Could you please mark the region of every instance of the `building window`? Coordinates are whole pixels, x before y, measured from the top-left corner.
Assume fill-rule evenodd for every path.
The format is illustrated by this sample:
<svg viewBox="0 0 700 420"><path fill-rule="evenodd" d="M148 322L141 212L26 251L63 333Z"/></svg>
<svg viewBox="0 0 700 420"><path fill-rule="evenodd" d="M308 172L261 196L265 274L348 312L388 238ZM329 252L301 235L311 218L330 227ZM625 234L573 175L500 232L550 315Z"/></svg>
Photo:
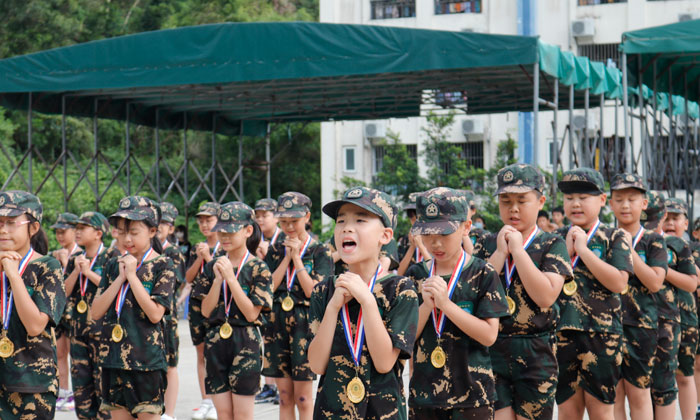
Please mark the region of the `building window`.
<svg viewBox="0 0 700 420"><path fill-rule="evenodd" d="M610 60L615 63L616 67L620 69L620 58L619 43L608 43L604 44L598 44L578 45L578 55L587 57L591 60L606 63Z"/></svg>
<svg viewBox="0 0 700 420"><path fill-rule="evenodd" d="M484 142L467 142L457 144L461 149L460 158L461 158L467 161L468 166L483 169L484 167Z"/></svg>
<svg viewBox="0 0 700 420"><path fill-rule="evenodd" d="M384 157L386 153L387 147L394 147L390 145L378 145L373 148L374 157L373 174L377 174L382 169ZM405 147L410 157L415 161L417 161L417 145L408 144L406 145L397 145L396 147Z"/></svg>
<svg viewBox="0 0 700 420"><path fill-rule="evenodd" d="M356 147L343 147L343 172L356 172L356 162L355 164Z"/></svg>
<svg viewBox="0 0 700 420"><path fill-rule="evenodd" d="M415 0L371 0L371 19L375 20L386 19L402 18L415 17L416 13Z"/></svg>
<svg viewBox="0 0 700 420"><path fill-rule="evenodd" d="M616 3L625 3L628 1L626 0L578 0L578 6L593 5L607 4Z"/></svg>
<svg viewBox="0 0 700 420"><path fill-rule="evenodd" d="M482 13L482 0L470 0L466 1L458 0L435 0L435 15L444 14L471 13Z"/></svg>

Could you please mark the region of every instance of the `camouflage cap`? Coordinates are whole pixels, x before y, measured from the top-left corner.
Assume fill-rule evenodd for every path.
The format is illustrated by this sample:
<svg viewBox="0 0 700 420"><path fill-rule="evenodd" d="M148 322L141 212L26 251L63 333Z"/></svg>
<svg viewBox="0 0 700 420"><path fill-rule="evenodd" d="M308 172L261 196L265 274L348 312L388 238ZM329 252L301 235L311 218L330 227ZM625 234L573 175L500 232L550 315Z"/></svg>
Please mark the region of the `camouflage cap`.
<svg viewBox="0 0 700 420"><path fill-rule="evenodd" d="M309 197L301 193L291 191L293 192L287 192L279 196L277 208L275 214L276 217L281 218L299 218L303 217L310 212L310 208L312 207L312 203Z"/></svg>
<svg viewBox="0 0 700 420"><path fill-rule="evenodd" d="M696 218L693 224L693 231L700 230L700 217Z"/></svg>
<svg viewBox="0 0 700 420"><path fill-rule="evenodd" d="M642 212L641 217L641 221L645 222L645 228L653 230L657 228L661 219L666 212L665 201L662 195L655 191L647 191L646 193L648 201L647 209Z"/></svg>
<svg viewBox="0 0 700 420"><path fill-rule="evenodd" d="M275 212L277 209L277 205L278 205L277 201L271 198L262 198L264 199L256 200L254 210L258 210Z"/></svg>
<svg viewBox="0 0 700 420"><path fill-rule="evenodd" d="M380 217L384 226L395 229L397 220L397 208L392 197L381 191L375 189L364 187L353 187L345 191L341 199L330 202L323 206L322 211L335 220L337 217L338 212L342 205L347 203L356 205Z"/></svg>
<svg viewBox="0 0 700 420"><path fill-rule="evenodd" d="M119 203L119 210L110 216L109 219L110 224L116 225L114 219L119 218L136 221L142 221L150 226L157 227L161 218L161 213L160 206L155 202L149 198L141 196L129 196L122 199Z"/></svg>
<svg viewBox="0 0 700 420"><path fill-rule="evenodd" d="M408 202L403 206L403 210L405 211L410 210L416 210L416 205L417 197L422 193L418 192L413 192L409 194L408 198Z"/></svg>
<svg viewBox="0 0 700 420"><path fill-rule="evenodd" d="M37 221L41 222L43 214L43 207L38 197L26 191L12 190L0 192L0 216L15 217L20 215L26 213L34 217Z"/></svg>
<svg viewBox="0 0 700 420"><path fill-rule="evenodd" d="M236 201L223 204L220 208L216 225L212 228L212 232L216 232L235 233L241 230L245 226L254 224L255 213L252 208L244 203Z"/></svg>
<svg viewBox="0 0 700 420"><path fill-rule="evenodd" d="M469 190L456 190L460 193L463 194L468 203L470 209L475 209L476 207L475 193L473 191Z"/></svg>
<svg viewBox="0 0 700 420"><path fill-rule="evenodd" d="M205 202L199 206L196 216L217 216L219 211L220 205L214 202Z"/></svg>
<svg viewBox="0 0 700 420"><path fill-rule="evenodd" d="M629 173L622 173L620 174L616 174L612 179L610 183L610 187L611 191L632 188L645 192L647 191L646 185L640 175Z"/></svg>
<svg viewBox="0 0 700 420"><path fill-rule="evenodd" d="M72 213L67 212L65 213L60 213L57 217L56 222L49 227L52 229L74 229L78 221L78 216Z"/></svg>
<svg viewBox="0 0 700 420"><path fill-rule="evenodd" d="M500 169L497 175L497 181L498 187L495 195L506 193L525 193L534 190L542 193L545 185L545 179L542 173L534 166L527 164L513 164Z"/></svg>
<svg viewBox="0 0 700 420"><path fill-rule="evenodd" d="M455 232L461 222L467 221L468 215L469 205L465 196L457 190L444 187L438 187L427 191L418 197L417 202L417 219L410 232L415 235L438 234L446 235Z"/></svg>
<svg viewBox="0 0 700 420"><path fill-rule="evenodd" d="M687 205L685 201L678 198L669 198L665 200L665 205L667 213L672 213L683 214L687 216Z"/></svg>
<svg viewBox="0 0 700 420"><path fill-rule="evenodd" d="M603 194L605 191L605 183L601 173L591 168L578 168L576 169L564 172L562 180L558 182L558 186L559 190L566 194L569 193Z"/></svg>
<svg viewBox="0 0 700 420"><path fill-rule="evenodd" d="M176 219L179 213L176 207L172 203L166 202L161 202L159 205L162 214L161 223L165 222L174 225Z"/></svg>
<svg viewBox="0 0 700 420"><path fill-rule="evenodd" d="M105 233L109 231L110 227L109 223L107 219L103 214L98 212L89 211L81 214L80 218L78 219L77 224L80 224L90 226Z"/></svg>

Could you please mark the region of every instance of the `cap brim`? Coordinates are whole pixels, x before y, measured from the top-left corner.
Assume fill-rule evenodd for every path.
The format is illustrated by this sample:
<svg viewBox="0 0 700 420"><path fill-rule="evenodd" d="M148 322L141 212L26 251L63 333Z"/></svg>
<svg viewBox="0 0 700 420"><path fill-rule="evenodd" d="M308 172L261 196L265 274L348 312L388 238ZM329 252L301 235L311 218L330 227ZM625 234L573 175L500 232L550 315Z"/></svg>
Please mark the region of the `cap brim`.
<svg viewBox="0 0 700 420"><path fill-rule="evenodd" d="M215 225L211 230L213 232L232 233L236 233L243 229L247 225L244 223L236 223L224 222L219 221Z"/></svg>
<svg viewBox="0 0 700 420"><path fill-rule="evenodd" d="M667 206L666 211L667 213L684 214L688 214L686 213L688 212L681 209L668 208Z"/></svg>
<svg viewBox="0 0 700 420"><path fill-rule="evenodd" d="M268 211L275 212L276 208L262 207L256 207L255 206L254 211Z"/></svg>
<svg viewBox="0 0 700 420"><path fill-rule="evenodd" d="M451 234L455 232L459 226L459 222L453 221L441 221L430 222L426 222L416 221L411 229L411 234L416 235L430 235L434 234L445 235Z"/></svg>
<svg viewBox="0 0 700 420"><path fill-rule="evenodd" d="M596 184L584 181L559 181L557 185L560 191L565 194L571 194L575 193L586 194L599 195L604 193Z"/></svg>
<svg viewBox="0 0 700 420"><path fill-rule="evenodd" d="M123 218L129 220L138 221L142 221L148 219L151 215L133 211L134 210L120 210L110 216L108 220L111 225L115 225L114 224L111 219L119 218Z"/></svg>
<svg viewBox="0 0 700 420"><path fill-rule="evenodd" d="M615 187L611 187L611 191L615 191L632 188L640 191L646 194L647 190L639 187L633 184L628 184L622 183L624 184L620 184Z"/></svg>
<svg viewBox="0 0 700 420"><path fill-rule="evenodd" d="M275 217L280 218L300 218L305 216L308 212L300 211L294 211L288 210L290 211L276 212L275 213Z"/></svg>
<svg viewBox="0 0 700 420"><path fill-rule="evenodd" d="M217 216L217 213L213 213L206 211L201 211L196 214L195 217L200 216Z"/></svg>
<svg viewBox="0 0 700 420"><path fill-rule="evenodd" d="M62 223L56 223L52 225L51 224L50 229L74 229L75 227L75 225Z"/></svg>
<svg viewBox="0 0 700 420"><path fill-rule="evenodd" d="M16 217L21 215L27 213L27 211L23 209L17 208L11 208L3 207L5 208L0 208L0 216L11 217Z"/></svg>
<svg viewBox="0 0 700 420"><path fill-rule="evenodd" d="M499 195L505 193L524 193L535 190L533 187L525 185L507 185L497 189L495 195Z"/></svg>
<svg viewBox="0 0 700 420"><path fill-rule="evenodd" d="M343 200L335 200L337 201L330 202L323 206L322 211L327 215L335 220L340 209L344 204L351 204L361 208L367 211L372 214L376 215L382 222L385 227L391 227L386 225L383 214L379 214L373 209L368 206L355 201Z"/></svg>
<svg viewBox="0 0 700 420"><path fill-rule="evenodd" d="M409 210L417 210L416 204L409 204L405 206L404 207L403 209L404 211Z"/></svg>

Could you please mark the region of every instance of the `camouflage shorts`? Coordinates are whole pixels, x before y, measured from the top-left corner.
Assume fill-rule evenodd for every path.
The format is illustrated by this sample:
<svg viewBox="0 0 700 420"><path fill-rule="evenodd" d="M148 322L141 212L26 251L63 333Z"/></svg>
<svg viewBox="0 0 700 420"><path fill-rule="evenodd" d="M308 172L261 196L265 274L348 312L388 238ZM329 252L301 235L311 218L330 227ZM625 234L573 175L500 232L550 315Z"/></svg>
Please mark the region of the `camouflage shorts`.
<svg viewBox="0 0 700 420"><path fill-rule="evenodd" d="M580 388L605 404L614 404L616 393L616 387L620 379L622 358L621 347L621 335L597 332L588 332L567 330L557 332L557 359L559 367L559 374L556 395L557 404L562 404L574 395Z"/></svg>
<svg viewBox="0 0 700 420"><path fill-rule="evenodd" d="M71 364L70 371L74 395L76 416L80 419L90 419L105 418L104 413L99 413L100 403L100 386L101 368L100 370L97 349L97 341L96 337L86 336L80 337L71 337L70 353L71 359Z"/></svg>
<svg viewBox="0 0 700 420"><path fill-rule="evenodd" d="M163 334L166 352L166 362L169 367L177 367L179 359L179 344L178 325L178 321L176 317L170 317L168 318L164 318L164 329Z"/></svg>
<svg viewBox="0 0 700 420"><path fill-rule="evenodd" d="M552 334L543 336L513 337L499 337L493 346L489 350L491 357L496 386L497 400L494 405L495 410L512 407L516 414L528 419L552 419L558 376L556 353L556 336Z"/></svg>
<svg viewBox="0 0 700 420"><path fill-rule="evenodd" d="M650 387L651 381L651 377L657 344L657 330L623 325L624 330L622 348L623 359L622 364L622 378L637 388L646 389Z"/></svg>
<svg viewBox="0 0 700 420"><path fill-rule="evenodd" d="M194 346L196 346L203 343L204 341L206 331L205 324L205 320L201 313L201 301L190 297L189 301L188 318L191 337Z"/></svg>
<svg viewBox="0 0 700 420"><path fill-rule="evenodd" d="M697 352L699 335L698 332L698 328L689 326L681 326L681 335L678 356L678 370L682 376L694 376L695 371L694 367L695 361L695 357Z"/></svg>
<svg viewBox="0 0 700 420"><path fill-rule="evenodd" d="M207 332L207 336L205 341L204 356L206 363L206 373L205 386L207 394L216 394L230 392L239 395L254 395L259 391L262 366L261 343L261 337L256 327L244 327L234 326L232 336L227 339L222 339L219 334L218 328L213 328Z"/></svg>
<svg viewBox="0 0 700 420"><path fill-rule="evenodd" d="M6 390L4 386L0 386L0 419L7 419L29 420L40 419L53 419L55 415L55 409L57 396L53 393L49 392L41 393L29 393L11 392Z"/></svg>
<svg viewBox="0 0 700 420"><path fill-rule="evenodd" d="M161 415L164 409L164 396L167 385L166 370L152 371L129 371L120 369L102 368L102 404L99 410L110 411L124 409L135 417L140 413L145 413Z"/></svg>
<svg viewBox="0 0 700 420"><path fill-rule="evenodd" d="M490 406L467 408L457 408L449 409L426 407L415 407L411 406L409 409L409 420L442 420L446 419L459 420L471 420L494 419L494 408Z"/></svg>
<svg viewBox="0 0 700 420"><path fill-rule="evenodd" d="M655 405L664 406L671 404L676 400L678 390L676 386L675 373L678 366L678 355L680 339L680 324L674 321L660 318L658 322L657 339L657 346L655 354L655 360L652 372L651 383L651 389L652 401Z"/></svg>
<svg viewBox="0 0 700 420"><path fill-rule="evenodd" d="M315 374L311 371L307 356L306 349L311 338L310 328L308 320L309 306L296 305L290 312L283 311L279 302L274 302L273 307L274 314L272 316L274 320L270 328L270 336L265 337L264 348L263 375L268 377L281 378L291 378L295 381L311 381L315 380Z"/></svg>

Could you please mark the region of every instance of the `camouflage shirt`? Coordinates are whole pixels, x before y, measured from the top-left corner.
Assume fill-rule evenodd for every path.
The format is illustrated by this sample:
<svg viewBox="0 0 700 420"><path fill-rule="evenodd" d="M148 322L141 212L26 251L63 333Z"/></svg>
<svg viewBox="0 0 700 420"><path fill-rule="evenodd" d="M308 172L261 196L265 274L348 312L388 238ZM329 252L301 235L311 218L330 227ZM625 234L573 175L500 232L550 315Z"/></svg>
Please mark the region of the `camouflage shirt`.
<svg viewBox="0 0 700 420"><path fill-rule="evenodd" d="M266 264L252 255L244 264L238 280L246 294L255 306L261 306L263 311L272 309L272 294L271 290L272 282L271 274ZM220 258L228 257L218 257L205 265L204 272L201 280L193 290L191 294L202 302L210 290L214 281L213 264ZM212 327L218 327L226 321L224 295L220 292L219 301L207 320L208 325ZM235 300L232 301L227 321L234 326L262 325L259 319L252 323L246 319L237 306ZM231 298L230 291L228 295Z"/></svg>
<svg viewBox="0 0 700 420"><path fill-rule="evenodd" d="M688 243L681 238L667 234L665 237L667 248L668 267L684 274L694 275L697 273L691 249ZM678 310L680 314L679 321L680 325L698 327L698 318L696 310L696 303L693 294L675 287L678 306Z"/></svg>
<svg viewBox="0 0 700 420"><path fill-rule="evenodd" d="M190 310L201 314L201 298L194 296L190 296ZM197 258L196 251L196 246L191 246L189 254L186 259L186 264L187 270L193 265ZM202 281L203 277L203 266L193 280L191 284L193 290L198 287L198 284ZM226 253L220 246L214 254L214 248L210 248L210 252L213 258L225 255Z"/></svg>
<svg viewBox="0 0 700 420"><path fill-rule="evenodd" d="M83 280L87 281L85 296L81 298L80 281L80 276L77 277L72 293L67 297L66 310L68 314L71 336L80 337L98 332L99 324L92 320L91 311L91 306L96 294L98 286L84 276ZM96 257L92 271L101 276L109 258L107 248ZM75 267L75 257L82 254L76 254L69 259L64 276L67 278L73 271ZM84 299L88 306L88 310L82 314L77 311L77 304Z"/></svg>
<svg viewBox="0 0 700 420"><path fill-rule="evenodd" d="M30 337L18 315L16 307L13 302L7 333L7 337L14 343L14 354L6 359L0 358L0 376L3 388L10 392L35 393L51 392L57 394L58 388L56 350L52 331L58 324L66 303L64 285L62 279L62 268L59 261L50 256L43 256L28 263L22 277L30 296L40 312L48 315L49 320L44 330L37 337ZM8 278L8 289L10 284Z"/></svg>
<svg viewBox="0 0 700 420"><path fill-rule="evenodd" d="M171 300L172 304L169 312L166 316L166 319L170 319L177 316L177 300L178 294L185 282L186 266L186 257L180 252L180 248L171 243L168 247L163 250L163 255L172 261L173 268L175 275L175 281L173 293L173 297Z"/></svg>
<svg viewBox="0 0 700 420"><path fill-rule="evenodd" d="M501 283L509 296L516 302L515 314L500 321L499 335L537 335L547 332L555 332L559 318L559 307L556 302L549 308L540 308L532 299L525 289L516 267L513 273L510 288L506 289L506 282L505 269L501 270L500 277ZM541 272L558 274L564 277L564 281L570 281L573 276L569 257L565 241L558 235L541 231L526 250L535 265ZM491 234L477 241L474 251L474 255L485 260L491 257L497 248L497 234Z"/></svg>
<svg viewBox="0 0 700 420"><path fill-rule="evenodd" d="M156 323L151 322L136 300L131 288L126 294L120 318L118 322L124 330L124 337L121 342L116 343L111 340L111 334L113 327L117 324L116 299L111 303L103 319L103 339L99 354L102 367L128 370L147 371L167 369L164 344L162 322ZM167 313L171 305L175 276L171 259L160 256L143 263L137 274L145 288L150 291L150 296L153 301L163 306ZM107 266L97 293L103 293L118 276L118 264L112 263Z"/></svg>
<svg viewBox="0 0 700 420"><path fill-rule="evenodd" d="M413 348L418 318L418 301L416 291L412 281L408 278L394 275L388 275L376 281L373 291L382 320L394 347L400 350L399 357L391 372L380 374L375 369L365 340L362 349L359 371L359 376L365 387L367 396L360 404L355 404L348 400L345 390L347 384L355 375L355 365L344 334L340 313L337 320L326 373L320 377L314 411L314 418L323 418L347 420L365 418L367 411L377 414L376 418L406 419L405 397L403 391L402 373L404 360L409 358ZM317 333L325 312L326 307L335 290L335 276L330 276L315 286L311 299L309 315L310 328L313 335ZM356 331L356 324L360 306L354 298L348 304L352 331Z"/></svg>
<svg viewBox="0 0 700 420"><path fill-rule="evenodd" d="M483 229L475 228L474 228L470 230L469 235L473 245L476 245L476 243L481 241L484 238L492 234L490 232Z"/></svg>
<svg viewBox="0 0 700 420"><path fill-rule="evenodd" d="M421 334L416 340L413 357L413 374L409 388L411 405L437 407L446 409L455 408L479 407L492 405L496 398L494 377L488 348L468 336L446 317L441 338L441 346L447 355L445 368L437 369L431 365L431 354L437 345L437 334L431 317L429 317ZM451 300L464 310L480 319L508 317L507 304L503 288L493 267L482 259L472 256L463 269L452 296ZM428 278L430 267L425 262L412 266L406 273L416 281L419 294L419 303L422 304L422 286L424 279ZM449 283L449 276L442 277Z"/></svg>
<svg viewBox="0 0 700 420"><path fill-rule="evenodd" d="M580 259L574 270L574 280L577 285L577 291L571 296L567 296L562 290L559 300L561 314L559 330L572 330L594 332L605 332L613 334L622 334L622 317L620 295L612 292L602 285L592 274L585 265L584 261ZM595 234L588 243L588 247L601 259L619 270L633 273L631 252L623 231L619 229L606 226L602 223ZM562 238L566 237L569 227L565 227L556 231Z"/></svg>
<svg viewBox="0 0 700 420"><path fill-rule="evenodd" d="M630 274L628 282L629 288L627 293L621 295L623 323L625 325L642 328L653 329L658 328L657 294L649 291L634 274ZM646 230L643 234L636 246L635 249L640 258L650 267L661 267L666 271L668 267L665 242L662 236L655 232Z"/></svg>
<svg viewBox="0 0 700 420"><path fill-rule="evenodd" d="M312 239L302 259L303 264L314 283L321 282L325 277L333 275L334 269L334 265L330 248L325 244L320 243ZM271 273L274 273L284 258L285 254L285 248L283 244L279 242L270 247L264 261L268 266ZM306 296L296 276L290 294L295 305L300 305L309 306L310 300ZM273 291L274 295L274 301L280 303L287 295L287 291L286 274L277 289ZM293 263L290 259L289 267L293 269Z"/></svg>
<svg viewBox="0 0 700 420"><path fill-rule="evenodd" d="M399 261L402 261L406 254L410 248L410 243L408 235L403 235L405 236L400 237L398 243L398 255ZM408 267L410 268L412 265L417 264L416 257L415 247Z"/></svg>

